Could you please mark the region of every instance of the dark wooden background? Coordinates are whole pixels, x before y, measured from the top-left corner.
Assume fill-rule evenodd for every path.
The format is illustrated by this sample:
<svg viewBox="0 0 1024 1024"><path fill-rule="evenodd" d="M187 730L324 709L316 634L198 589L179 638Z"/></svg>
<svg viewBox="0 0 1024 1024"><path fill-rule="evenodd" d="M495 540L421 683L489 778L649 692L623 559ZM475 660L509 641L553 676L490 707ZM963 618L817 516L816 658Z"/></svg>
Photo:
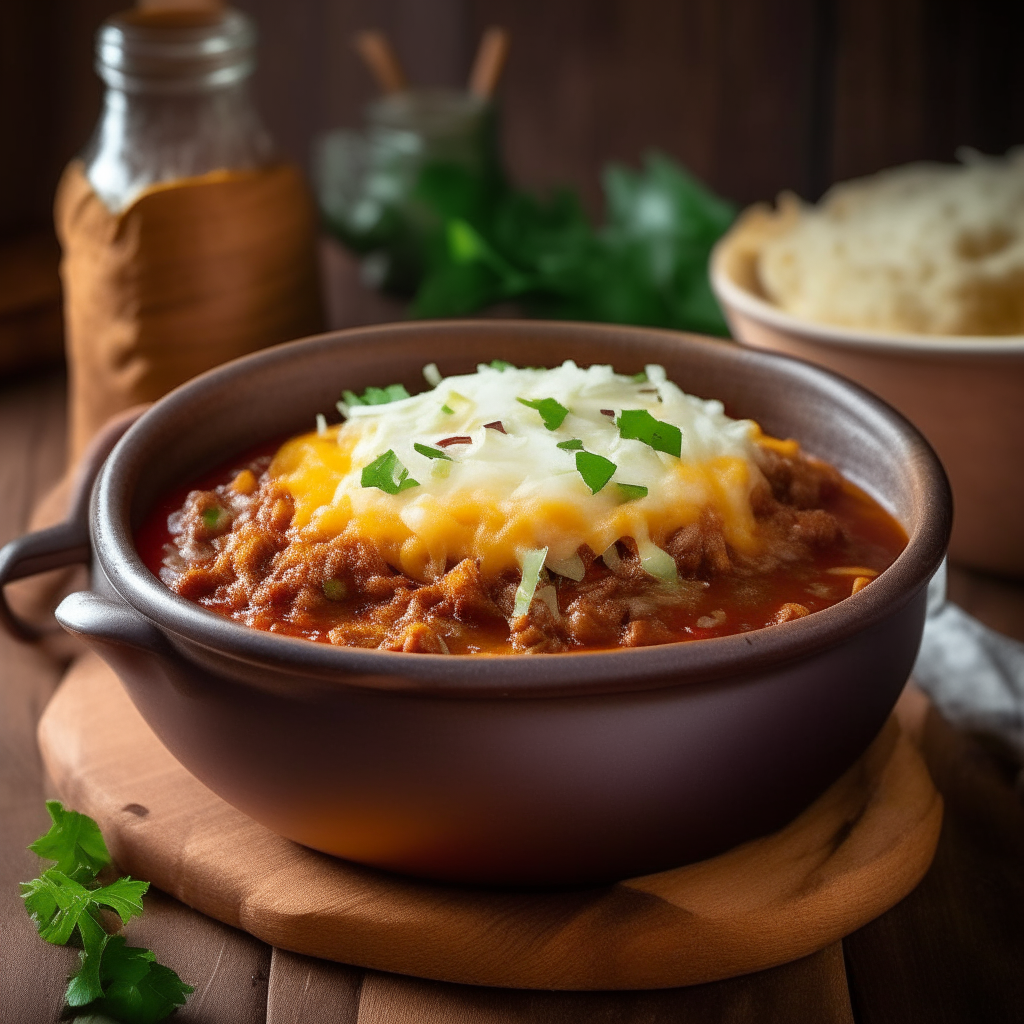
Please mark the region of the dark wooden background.
<svg viewBox="0 0 1024 1024"><path fill-rule="evenodd" d="M261 48L256 90L261 109L282 149L305 164L313 135L332 126L356 123L373 87L349 45L353 30L376 25L390 33L414 81L455 85L464 81L479 32L492 22L509 26L514 42L502 92L506 154L517 180L528 185L572 182L599 208L599 169L609 159L636 162L645 150L656 146L683 162L715 188L739 203L772 196L786 187L814 199L832 182L918 158L950 160L960 144L1000 153L1024 138L1024 4L972 0L357 0L237 0L260 24ZM0 32L0 237L47 225L54 186L61 167L84 143L97 116L100 88L92 69L92 34L103 16L125 5L122 0L4 0L4 24Z"/></svg>
<svg viewBox="0 0 1024 1024"><path fill-rule="evenodd" d="M513 176L520 184L541 187L563 182L578 186L595 216L601 211L600 169L608 159L637 163L645 151L656 147L676 158L721 193L740 203L772 197L787 187L813 200L831 183L917 158L951 160L961 144L998 154L1024 139L1024 3L987 0L308 0L237 0L258 22L262 39L255 89L259 106L282 150L307 165L311 141L324 128L357 124L374 87L350 46L358 28L377 27L389 32L414 82L455 85L464 82L480 32L492 23L511 29L513 48L501 92L505 151ZM104 16L125 5L125 0L4 0L0 40L0 330L18 316L18 337L46 335L59 353L55 249L49 227L53 192L61 168L84 144L97 117L102 90L92 68L93 33ZM24 284L26 261L40 268L30 288Z"/></svg>

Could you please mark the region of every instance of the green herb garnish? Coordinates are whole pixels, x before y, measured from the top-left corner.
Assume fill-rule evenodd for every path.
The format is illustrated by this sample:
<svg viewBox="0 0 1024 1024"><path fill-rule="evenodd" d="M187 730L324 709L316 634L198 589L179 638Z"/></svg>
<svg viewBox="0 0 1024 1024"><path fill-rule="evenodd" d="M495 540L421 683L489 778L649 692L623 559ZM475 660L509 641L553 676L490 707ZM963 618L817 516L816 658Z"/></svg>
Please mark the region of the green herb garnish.
<svg viewBox="0 0 1024 1024"><path fill-rule="evenodd" d="M101 908L114 909L123 924L142 913L142 898L150 883L123 877L103 887L96 882L98 872L110 864L110 855L94 819L66 809L56 800L45 804L53 822L49 831L28 848L57 864L21 887L26 909L43 939L54 944L67 944L74 936L81 947L79 969L70 977L66 993L67 1005L129 1024L155 1024L185 1002L193 987L183 984L175 972L157 963L151 950L126 946L123 936L108 934L101 922Z"/></svg>
<svg viewBox="0 0 1024 1024"><path fill-rule="evenodd" d="M552 398L547 398L532 400L517 398L518 403L538 411L546 428L550 431L557 429L563 422L569 413L568 409Z"/></svg>
<svg viewBox="0 0 1024 1024"><path fill-rule="evenodd" d="M639 409L635 410L623 410L616 422L622 438L640 440L656 450L665 452L676 457L680 457L681 447L681 431L676 425L655 419L647 410Z"/></svg>
<svg viewBox="0 0 1024 1024"><path fill-rule="evenodd" d="M340 601L345 599L348 594L348 588L344 581L332 578L323 581L322 588L324 595L328 600L335 601Z"/></svg>
<svg viewBox="0 0 1024 1024"><path fill-rule="evenodd" d="M641 371L631 376L632 381L638 383L643 383L648 381L648 377L646 371Z"/></svg>
<svg viewBox="0 0 1024 1024"><path fill-rule="evenodd" d="M229 517L228 513L223 509L217 506L213 506L204 510L201 514L201 518L204 524L208 529L213 530L221 528Z"/></svg>
<svg viewBox="0 0 1024 1024"><path fill-rule="evenodd" d="M411 397L403 384L393 384L383 388L368 386L361 397L349 390L343 391L343 402L350 407L355 406L370 406L387 404Z"/></svg>
<svg viewBox="0 0 1024 1024"><path fill-rule="evenodd" d="M494 359L489 364L490 367L500 372L510 369L515 369L514 364L500 359Z"/></svg>
<svg viewBox="0 0 1024 1024"><path fill-rule="evenodd" d="M620 483L616 483L623 501L635 500L647 496L648 490L647 486Z"/></svg>
<svg viewBox="0 0 1024 1024"><path fill-rule="evenodd" d="M573 451L582 450L584 446L582 440L578 439L573 439L561 442L556 445L557 448L569 451Z"/></svg>
<svg viewBox="0 0 1024 1024"><path fill-rule="evenodd" d="M393 450L390 449L361 470L361 487L376 487L389 494L397 494L419 485L418 481L409 477L409 472L402 464Z"/></svg>
<svg viewBox="0 0 1024 1024"><path fill-rule="evenodd" d="M446 403L441 406L441 411L447 415L452 415L456 411L450 407L447 403Z"/></svg>
<svg viewBox="0 0 1024 1024"><path fill-rule="evenodd" d="M414 443L413 448L419 453L427 458L448 461L453 461L451 457L445 452L439 449L430 447L419 443Z"/></svg>
<svg viewBox="0 0 1024 1024"><path fill-rule="evenodd" d="M599 455L579 450L576 455L576 468L591 491L596 494L606 485L617 468L615 463Z"/></svg>

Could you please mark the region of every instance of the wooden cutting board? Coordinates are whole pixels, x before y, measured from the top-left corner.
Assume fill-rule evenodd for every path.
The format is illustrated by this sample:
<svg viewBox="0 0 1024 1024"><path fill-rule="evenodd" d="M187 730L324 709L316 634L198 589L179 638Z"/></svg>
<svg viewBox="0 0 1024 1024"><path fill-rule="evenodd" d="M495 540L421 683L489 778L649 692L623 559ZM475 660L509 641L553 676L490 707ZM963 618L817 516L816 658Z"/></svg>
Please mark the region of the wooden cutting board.
<svg viewBox="0 0 1024 1024"><path fill-rule="evenodd" d="M893 906L916 886L932 861L941 826L942 802L915 747L893 718L859 762L787 828L707 861L595 889L517 892L447 886L388 874L316 853L268 831L224 802L188 773L165 749L134 708L112 671L92 654L74 663L40 721L39 742L46 765L63 801L98 820L118 865L204 913L250 933L279 948L384 971L446 981L504 987L583 990L665 988L718 980L782 964L824 948Z"/></svg>

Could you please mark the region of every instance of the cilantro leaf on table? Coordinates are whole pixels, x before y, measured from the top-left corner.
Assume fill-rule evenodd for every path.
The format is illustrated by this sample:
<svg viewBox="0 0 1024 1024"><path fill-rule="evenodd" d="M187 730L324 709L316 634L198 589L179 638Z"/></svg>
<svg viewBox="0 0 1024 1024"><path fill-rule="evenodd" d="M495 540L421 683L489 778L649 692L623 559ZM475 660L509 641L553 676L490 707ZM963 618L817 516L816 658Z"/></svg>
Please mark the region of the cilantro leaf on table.
<svg viewBox="0 0 1024 1024"><path fill-rule="evenodd" d="M103 994L90 1008L127 1024L156 1024L184 1003L194 988L183 983L174 971L156 962L154 953L148 949L127 946L123 936L112 936L107 942L100 967L99 976Z"/></svg>
<svg viewBox="0 0 1024 1024"><path fill-rule="evenodd" d="M20 887L27 911L44 941L62 945L74 940L81 946L79 969L70 977L65 997L69 1007L102 1013L124 1024L156 1024L183 1003L193 988L181 982L175 972L157 963L152 951L126 946L124 937L108 934L101 919L102 907L115 911L123 925L143 912L142 898L150 883L124 877L101 887L95 877L111 860L99 828L91 818L63 808L57 800L46 803L54 825L28 848L57 864Z"/></svg>
<svg viewBox="0 0 1024 1024"><path fill-rule="evenodd" d="M661 421L652 416L649 411L642 409L623 410L616 422L622 438L640 440L656 450L665 452L680 458L681 448L681 429L673 424Z"/></svg>
<svg viewBox="0 0 1024 1024"><path fill-rule="evenodd" d="M142 898L150 883L124 877L107 886L96 888L87 888L53 867L43 872L40 877L22 885L22 893L26 909L43 939L54 944L66 944L84 914L96 915L101 907L107 907L116 911L123 923L142 913Z"/></svg>
<svg viewBox="0 0 1024 1024"><path fill-rule="evenodd" d="M409 477L409 471L399 460L394 450L390 449L362 469L361 477L361 487L376 487L389 494L395 495L416 486L420 486L418 481Z"/></svg>
<svg viewBox="0 0 1024 1024"><path fill-rule="evenodd" d="M110 864L111 858L99 828L91 818L74 811L65 810L59 801L46 801L46 808L53 823L48 832L30 845L29 849L42 858L55 861L54 868L77 882L92 881L102 868Z"/></svg>
<svg viewBox="0 0 1024 1024"><path fill-rule="evenodd" d="M538 411L546 428L550 431L557 429L571 411L552 398L547 398L532 400L517 398L518 403Z"/></svg>

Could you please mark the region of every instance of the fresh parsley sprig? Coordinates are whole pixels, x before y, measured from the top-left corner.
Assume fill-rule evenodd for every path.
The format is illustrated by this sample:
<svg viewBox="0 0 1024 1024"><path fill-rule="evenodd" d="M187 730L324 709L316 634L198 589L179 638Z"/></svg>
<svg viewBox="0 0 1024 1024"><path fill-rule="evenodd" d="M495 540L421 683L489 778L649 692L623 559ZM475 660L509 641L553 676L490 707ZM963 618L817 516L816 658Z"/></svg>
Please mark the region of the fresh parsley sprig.
<svg viewBox="0 0 1024 1024"><path fill-rule="evenodd" d="M678 458L681 452L681 431L678 426L655 418L646 409L622 410L616 422L622 438L639 440L656 450L665 452Z"/></svg>
<svg viewBox="0 0 1024 1024"><path fill-rule="evenodd" d="M108 934L101 921L103 907L115 911L123 924L142 913L142 898L150 883L125 877L101 886L96 877L112 861L97 823L88 816L65 809L58 800L45 804L53 822L48 832L28 847L42 858L57 862L36 878L20 886L27 911L44 941L62 945L72 941L81 946L79 969L70 977L65 999L71 1008L84 1008L128 1024L156 1024L185 1002L193 987L184 984L173 970L157 963L151 950L127 946L123 936Z"/></svg>
<svg viewBox="0 0 1024 1024"><path fill-rule="evenodd" d="M394 451L390 449L361 470L361 487L376 487L389 494L395 495L416 486L420 486L418 481L409 476L409 471L401 462Z"/></svg>
<svg viewBox="0 0 1024 1024"><path fill-rule="evenodd" d="M518 402L523 405L536 410L540 415L547 430L553 431L560 427L570 411L554 399L555 398L547 398L531 400L517 397Z"/></svg>

